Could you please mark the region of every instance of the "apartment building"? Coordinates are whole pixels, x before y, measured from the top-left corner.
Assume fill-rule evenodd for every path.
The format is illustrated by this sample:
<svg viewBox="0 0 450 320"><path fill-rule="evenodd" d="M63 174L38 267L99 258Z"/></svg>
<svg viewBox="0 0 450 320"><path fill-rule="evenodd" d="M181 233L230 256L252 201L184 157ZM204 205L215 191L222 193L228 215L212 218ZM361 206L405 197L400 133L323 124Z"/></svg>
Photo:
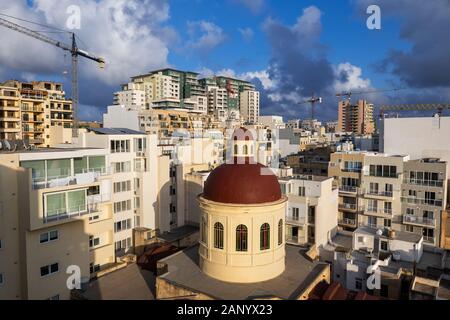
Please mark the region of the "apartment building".
<svg viewBox="0 0 450 320"><path fill-rule="evenodd" d="M270 115L266 116L259 116L258 119L258 123L263 124L261 125L266 126L271 129L283 129L287 126L286 125L283 121L283 117L281 116Z"/></svg>
<svg viewBox="0 0 450 320"><path fill-rule="evenodd" d="M362 225L374 228L392 228L396 230L401 230L401 187L403 176L403 167L405 162L409 160L408 156L352 151L354 152L338 152L331 155L329 170L329 176L333 176L339 189L340 200L339 207L340 211L339 218L340 226L346 230L353 230L358 226Z"/></svg>
<svg viewBox="0 0 450 320"><path fill-rule="evenodd" d="M137 110L141 110L146 108L146 103L148 95L149 96L153 97L153 92L146 92L144 88L146 84L137 82L136 84L131 82L122 86L122 90L114 93L114 100L113 105L125 105L128 109Z"/></svg>
<svg viewBox="0 0 450 320"><path fill-rule="evenodd" d="M47 146L52 146L55 142L63 139L54 136L59 134L63 134L64 130L70 133L73 123L73 113L71 100L66 99L61 83L47 82L33 82L29 83L13 80L9 80L0 84L0 139L5 139L9 140L22 139L29 143L40 147ZM61 130L51 130L57 128Z"/></svg>
<svg viewBox="0 0 450 320"><path fill-rule="evenodd" d="M256 124L258 122L260 109L260 95L258 91L252 90L243 91L240 95L240 113L246 123L252 124Z"/></svg>
<svg viewBox="0 0 450 320"><path fill-rule="evenodd" d="M357 104L352 104L350 100L343 100L339 102L338 111L338 119L337 132L351 132L357 134L371 134L375 132L375 125L373 117L373 105L364 100L358 100Z"/></svg>
<svg viewBox="0 0 450 320"><path fill-rule="evenodd" d="M157 140L156 135L147 135L141 132L125 129L103 128L95 128L80 133L78 142L80 147L95 148L102 148L107 150L107 166L111 168L111 182L112 186L111 201L113 205L114 234L115 256L120 257L133 252L134 248L133 241L133 230L137 228L144 228L150 231L155 231L158 227L157 222L164 213L159 206L161 193L160 189L164 187L165 180L159 173L168 171L168 165L166 157L158 157Z"/></svg>
<svg viewBox="0 0 450 320"><path fill-rule="evenodd" d="M444 247L445 240L443 233L446 221L443 218L448 200L448 184L449 176L448 163L437 158L423 158L425 159L410 160L404 164L404 175L401 187L401 212L402 216L403 230L409 232L422 235L425 243L437 246Z"/></svg>
<svg viewBox="0 0 450 320"><path fill-rule="evenodd" d="M410 160L409 156L391 155L369 152L339 152L331 155L329 175L334 177L339 189L340 203L339 225L345 230L352 230L361 225L377 229L389 229L411 233L423 236L424 244L439 247L445 247L446 235L448 191L448 162L435 158L429 158Z"/></svg>
<svg viewBox="0 0 450 320"><path fill-rule="evenodd" d="M218 86L207 86L208 106L208 114L212 115L217 120L222 122L226 120L228 116L228 97L227 90L223 88L219 88Z"/></svg>
<svg viewBox="0 0 450 320"><path fill-rule="evenodd" d="M338 191L333 186L333 178L314 176L294 176L279 179L282 193L288 197L288 201L286 217L286 242L291 244L300 245L315 245L318 247L325 245L337 229L338 219Z"/></svg>
<svg viewBox="0 0 450 320"><path fill-rule="evenodd" d="M113 213L111 172L107 165L109 157L104 149L50 149L46 148L34 149L18 149L14 151L2 148L0 156L0 272L2 281L0 285L0 299L70 299L70 291L66 283L69 276L79 268L82 283L103 272L115 265L113 234L114 230Z"/></svg>

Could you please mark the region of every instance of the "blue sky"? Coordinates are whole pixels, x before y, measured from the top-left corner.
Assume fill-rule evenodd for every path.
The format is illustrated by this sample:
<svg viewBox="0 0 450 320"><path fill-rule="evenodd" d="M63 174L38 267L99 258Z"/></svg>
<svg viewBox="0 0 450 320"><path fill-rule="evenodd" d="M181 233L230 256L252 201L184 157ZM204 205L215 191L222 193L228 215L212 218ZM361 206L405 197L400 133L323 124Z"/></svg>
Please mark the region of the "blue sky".
<svg viewBox="0 0 450 320"><path fill-rule="evenodd" d="M267 0L225 0L219 1L193 0L21 0L14 1L0 0L0 13L6 14L66 29L67 8L74 4L81 8L81 29L76 31L83 48L105 57L107 62L106 69L100 72L92 62L80 62L80 116L85 119L100 119L107 105L111 104L113 93L132 75L167 66L199 72L204 75L220 74L237 76L253 82L262 93L261 108L263 114L279 114L287 118L308 117L307 107L297 105L314 93L324 97L324 104L318 109L318 116L324 120L336 119L337 105L336 92L345 90L360 91L396 88L409 88L395 93L371 94L362 96L378 105L382 104L448 102L450 82L450 35L442 30L450 30L450 6L448 0L431 0L425 3L419 0L316 0L279 1ZM70 60L57 49L6 29L2 35L11 45L0 52L0 77L33 80L51 79L64 82L69 94L69 77L62 77L63 71L69 69ZM369 30L366 26L366 8L375 3L381 8L381 30ZM68 37L58 34L47 34L65 41ZM37 26L23 24L33 29Z"/></svg>

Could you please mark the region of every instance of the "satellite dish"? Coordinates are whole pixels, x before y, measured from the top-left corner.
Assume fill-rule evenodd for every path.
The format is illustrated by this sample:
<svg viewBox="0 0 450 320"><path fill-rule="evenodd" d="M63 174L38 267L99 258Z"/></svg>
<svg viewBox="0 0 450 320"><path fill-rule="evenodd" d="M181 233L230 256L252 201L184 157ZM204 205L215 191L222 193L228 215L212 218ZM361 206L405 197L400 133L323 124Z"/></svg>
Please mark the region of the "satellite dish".
<svg viewBox="0 0 450 320"><path fill-rule="evenodd" d="M382 236L383 232L383 230L379 229L376 231L376 233L378 236Z"/></svg>

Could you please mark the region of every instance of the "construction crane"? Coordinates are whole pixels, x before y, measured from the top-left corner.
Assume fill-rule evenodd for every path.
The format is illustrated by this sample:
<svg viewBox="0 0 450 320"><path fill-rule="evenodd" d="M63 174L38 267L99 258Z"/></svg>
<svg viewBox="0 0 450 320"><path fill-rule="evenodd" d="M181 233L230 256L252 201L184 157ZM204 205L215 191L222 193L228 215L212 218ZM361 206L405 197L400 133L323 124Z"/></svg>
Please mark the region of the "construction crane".
<svg viewBox="0 0 450 320"><path fill-rule="evenodd" d="M436 111L440 118L440 116L442 116L443 111L446 110L450 110L450 104L402 104L398 105L384 105L380 107L380 118L384 117L386 111L427 111L431 110Z"/></svg>
<svg viewBox="0 0 450 320"><path fill-rule="evenodd" d="M310 99L307 100L299 103L299 104L303 104L310 103L311 105L311 121L313 121L314 120L315 112L314 108L316 103L322 103L323 100L322 97L316 97L313 93Z"/></svg>
<svg viewBox="0 0 450 320"><path fill-rule="evenodd" d="M0 25L10 29L55 46L69 52L72 56L71 77L73 117L72 137L78 137L78 121L77 117L78 105L78 57L80 56L94 61L98 63L100 68L104 68L105 62L104 58L97 57L89 53L78 48L76 41L76 34L70 31L72 41L71 45L66 44L48 37L37 32L2 18L0 18Z"/></svg>
<svg viewBox="0 0 450 320"><path fill-rule="evenodd" d="M345 97L348 101L350 100L352 95L368 94L373 93L379 93L384 92L397 91L407 89L405 88L396 88L394 89L375 90L363 91L355 92L347 91L336 93L336 97L340 98Z"/></svg>

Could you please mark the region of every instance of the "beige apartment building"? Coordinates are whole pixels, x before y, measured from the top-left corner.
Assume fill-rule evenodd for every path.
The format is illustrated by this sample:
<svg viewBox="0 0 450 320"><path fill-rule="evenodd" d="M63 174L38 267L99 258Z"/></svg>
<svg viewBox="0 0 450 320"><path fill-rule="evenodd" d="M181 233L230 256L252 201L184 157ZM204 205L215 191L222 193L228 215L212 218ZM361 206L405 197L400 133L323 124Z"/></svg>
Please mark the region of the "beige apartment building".
<svg viewBox="0 0 450 320"><path fill-rule="evenodd" d="M375 125L373 117L373 105L364 100L358 100L357 104L351 104L351 100L344 100L339 102L338 111L338 119L337 132L351 132L357 134L371 134L375 132Z"/></svg>
<svg viewBox="0 0 450 320"><path fill-rule="evenodd" d="M1 149L0 154L0 299L70 299L70 291L66 283L72 273L71 268L79 269L80 274L79 280L83 283L115 266L113 235L113 210L111 200L111 190L110 171L106 164L106 151L101 149L42 149L12 151Z"/></svg>
<svg viewBox="0 0 450 320"><path fill-rule="evenodd" d="M62 138L55 137L56 135L63 134L65 128L68 133L73 124L73 113L71 100L66 99L61 83L47 82L33 82L29 83L13 80L9 80L0 84L0 139L15 140L22 139L39 147L52 146L54 142L61 142ZM58 128L58 130L52 130L54 128Z"/></svg>
<svg viewBox="0 0 450 320"><path fill-rule="evenodd" d="M249 90L247 91L243 91L240 95L240 114L243 118L245 122L252 124L256 124L258 121L260 110L260 92L253 90Z"/></svg>
<svg viewBox="0 0 450 320"><path fill-rule="evenodd" d="M339 152L332 154L329 166L329 176L333 176L339 189L339 225L342 229L352 231L359 226L365 226L378 229L390 228L395 230L413 233L423 236L425 244L440 247L445 247L446 214L448 191L448 162L433 158L424 158L410 161L409 156L354 151L356 152Z"/></svg>
<svg viewBox="0 0 450 320"><path fill-rule="evenodd" d="M402 187L401 200L402 219L404 231L415 233L423 235L425 243L441 247L445 247L445 225L447 221L442 217L446 216L446 207L448 200L448 182L449 176L448 163L437 158L425 158L410 161L405 164L405 172Z"/></svg>

